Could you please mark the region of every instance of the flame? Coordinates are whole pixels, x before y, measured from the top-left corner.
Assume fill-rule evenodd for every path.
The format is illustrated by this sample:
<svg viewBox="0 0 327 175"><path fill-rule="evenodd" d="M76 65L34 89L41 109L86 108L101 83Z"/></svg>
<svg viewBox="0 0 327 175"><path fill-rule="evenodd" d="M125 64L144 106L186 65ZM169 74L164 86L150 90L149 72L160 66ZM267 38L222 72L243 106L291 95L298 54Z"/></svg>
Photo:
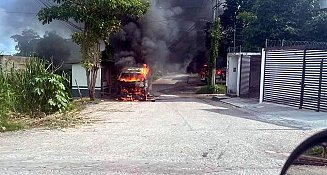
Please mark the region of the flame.
<svg viewBox="0 0 327 175"><path fill-rule="evenodd" d="M120 78L119 81L128 82L136 82L143 81L141 79L136 77L131 77L133 78Z"/></svg>
<svg viewBox="0 0 327 175"><path fill-rule="evenodd" d="M140 82L145 80L145 78L146 80L150 72L150 70L147 64L143 64L143 66L140 71L140 75L138 76L139 75L135 75L131 77L120 77L119 81L126 82Z"/></svg>
<svg viewBox="0 0 327 175"><path fill-rule="evenodd" d="M143 65L140 69L140 67L130 68L125 68L120 75L118 81L122 82L122 86L120 87L120 91L121 97L119 97L119 100L124 101L137 101L147 99L146 92L145 86L146 86L145 80L149 79L150 73L150 69L148 65L144 64ZM130 84L124 84L126 83L132 83Z"/></svg>
<svg viewBox="0 0 327 175"><path fill-rule="evenodd" d="M147 77L150 71L150 70L147 64L143 64L143 68L141 70L141 74L145 77Z"/></svg>

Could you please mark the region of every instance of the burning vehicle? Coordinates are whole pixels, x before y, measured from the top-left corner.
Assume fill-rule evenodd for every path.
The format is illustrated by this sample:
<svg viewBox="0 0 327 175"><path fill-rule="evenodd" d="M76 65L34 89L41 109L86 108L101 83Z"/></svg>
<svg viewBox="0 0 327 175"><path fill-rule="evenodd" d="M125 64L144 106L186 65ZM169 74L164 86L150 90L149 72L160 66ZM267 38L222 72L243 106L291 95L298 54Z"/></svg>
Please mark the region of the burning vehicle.
<svg viewBox="0 0 327 175"><path fill-rule="evenodd" d="M226 68L216 68L216 82L222 81L226 81ZM205 64L201 67L200 73L199 71L199 75L200 77L202 82L207 82L209 70L208 72L208 66L209 65Z"/></svg>
<svg viewBox="0 0 327 175"><path fill-rule="evenodd" d="M124 101L145 101L149 100L154 101L153 97L150 94L150 69L148 65L144 64L143 67L132 67L124 68L122 69L118 78L118 99Z"/></svg>
<svg viewBox="0 0 327 175"><path fill-rule="evenodd" d="M202 82L207 82L208 74L208 67L206 64L202 66L200 71L199 74L200 77Z"/></svg>

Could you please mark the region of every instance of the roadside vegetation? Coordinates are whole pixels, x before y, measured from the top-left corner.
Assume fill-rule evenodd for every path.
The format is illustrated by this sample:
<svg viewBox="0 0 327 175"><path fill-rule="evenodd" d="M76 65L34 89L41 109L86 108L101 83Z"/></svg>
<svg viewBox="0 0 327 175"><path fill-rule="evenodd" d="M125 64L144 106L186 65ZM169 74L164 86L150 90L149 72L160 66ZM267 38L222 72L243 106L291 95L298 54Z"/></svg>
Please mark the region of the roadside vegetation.
<svg viewBox="0 0 327 175"><path fill-rule="evenodd" d="M50 69L51 65L37 58L33 58L27 61L25 68L21 69L14 68L14 65L2 65L0 69L0 132L16 130L26 128L42 126L53 127L63 127L71 125L78 122L80 120L76 114L80 109L80 104L74 103L69 95L69 88L66 87L68 81L68 77L56 74Z"/></svg>
<svg viewBox="0 0 327 175"><path fill-rule="evenodd" d="M322 157L323 149L323 147L321 146L315 146L309 149L305 152L305 155L318 157Z"/></svg>
<svg viewBox="0 0 327 175"><path fill-rule="evenodd" d="M84 27L78 27L78 25L73 25L77 32L73 33L72 38L74 42L80 46L81 50L81 62L86 71L87 83L90 100L95 101L95 89L97 73L100 68L101 55L100 52L100 42L104 42L106 49L111 47L108 36L120 30L122 21L120 20L128 17L133 18L135 21L141 17L146 13L150 6L149 1L135 0L103 1L78 1L78 3L74 0L64 0L66 1L54 0L55 5L46 7L41 9L38 13L39 20L44 24L48 24L55 20L58 20L68 22L68 18L78 24L82 24Z"/></svg>
<svg viewBox="0 0 327 175"><path fill-rule="evenodd" d="M217 84L219 85L207 85L203 87L197 91L197 94L225 94L225 86L221 84Z"/></svg>

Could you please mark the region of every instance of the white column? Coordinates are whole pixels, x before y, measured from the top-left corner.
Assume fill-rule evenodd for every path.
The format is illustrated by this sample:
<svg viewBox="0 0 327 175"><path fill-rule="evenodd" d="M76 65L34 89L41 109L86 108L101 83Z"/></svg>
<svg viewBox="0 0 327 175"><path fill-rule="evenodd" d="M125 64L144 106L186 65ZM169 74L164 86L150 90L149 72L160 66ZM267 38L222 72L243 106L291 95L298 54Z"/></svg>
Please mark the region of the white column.
<svg viewBox="0 0 327 175"><path fill-rule="evenodd" d="M241 67L243 55L241 54L238 55L236 54L238 60L237 61L237 80L236 87L237 85L236 90L236 94L239 98L240 94L240 90L241 74L241 69L242 69Z"/></svg>
<svg viewBox="0 0 327 175"><path fill-rule="evenodd" d="M263 48L262 51L261 55L262 53L261 57L262 56L261 60L262 58L261 63L261 71L260 86L260 101L258 102L262 103L264 99L264 88L265 72L265 66L266 56L266 52Z"/></svg>

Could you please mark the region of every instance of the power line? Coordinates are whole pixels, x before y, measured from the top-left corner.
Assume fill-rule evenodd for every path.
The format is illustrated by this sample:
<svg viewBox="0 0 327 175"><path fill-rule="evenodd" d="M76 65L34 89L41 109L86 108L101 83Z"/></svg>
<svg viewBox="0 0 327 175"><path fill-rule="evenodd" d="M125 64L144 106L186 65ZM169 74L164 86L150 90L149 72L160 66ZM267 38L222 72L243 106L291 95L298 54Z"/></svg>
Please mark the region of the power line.
<svg viewBox="0 0 327 175"><path fill-rule="evenodd" d="M31 14L35 15L38 13L32 12L26 12L12 11L5 11L1 10L0 12L9 13L23 14Z"/></svg>
<svg viewBox="0 0 327 175"><path fill-rule="evenodd" d="M183 40L189 32L194 31L196 29L195 24L197 23L194 23L194 24L190 26L188 30L186 30L186 34L185 32L180 39L174 42L168 47L170 49L174 49L182 40L183 42ZM205 3L204 4L205 0L203 0L201 6L199 8L199 12L200 12L202 8L203 8Z"/></svg>
<svg viewBox="0 0 327 175"><path fill-rule="evenodd" d="M33 12L29 12L13 11L4 11L0 10L0 12L8 13L23 14L27 14L36 15L39 13ZM167 19L165 20L158 20L144 21L141 22L145 23L150 23L163 22L174 21L177 19ZM68 22L73 24L71 21L68 21ZM74 26L75 24L78 28L79 26L76 25L75 23Z"/></svg>
<svg viewBox="0 0 327 175"><path fill-rule="evenodd" d="M37 3L37 4L41 9L43 7L41 2L40 2L36 0L31 0L36 3Z"/></svg>
<svg viewBox="0 0 327 175"><path fill-rule="evenodd" d="M58 20L63 24L65 25L67 24L73 28L78 30L82 31L82 29L72 22L67 20L65 21ZM38 2L39 2L45 6L46 8L50 8L54 6L55 5L50 2L46 0L38 0Z"/></svg>

